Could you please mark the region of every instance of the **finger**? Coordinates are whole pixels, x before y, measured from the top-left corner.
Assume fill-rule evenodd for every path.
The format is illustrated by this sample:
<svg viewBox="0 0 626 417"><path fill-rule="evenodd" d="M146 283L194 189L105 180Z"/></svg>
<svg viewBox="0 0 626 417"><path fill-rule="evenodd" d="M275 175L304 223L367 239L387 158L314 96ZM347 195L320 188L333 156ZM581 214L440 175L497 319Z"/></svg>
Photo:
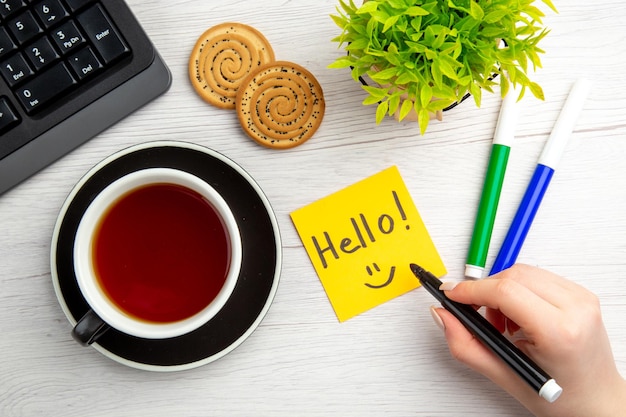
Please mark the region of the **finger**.
<svg viewBox="0 0 626 417"><path fill-rule="evenodd" d="M446 310L442 308L434 308L433 311L438 315L442 322L446 338L451 355L457 360L467 365L471 368L481 373L486 374L491 370L500 368L503 364L479 341L450 313Z"/></svg>
<svg viewBox="0 0 626 417"><path fill-rule="evenodd" d="M587 293L587 290L575 283L549 271L528 265L522 264L515 264L512 267L490 277L496 279L507 279L515 281L523 285L548 302L560 308L570 305L578 301L582 293Z"/></svg>
<svg viewBox="0 0 626 417"><path fill-rule="evenodd" d="M519 325L512 320L508 319L505 320L506 324L506 327L509 334L510 335L515 335L521 328Z"/></svg>
<svg viewBox="0 0 626 417"><path fill-rule="evenodd" d="M528 288L515 280L509 279L502 279L488 278L480 281L466 281L458 283L454 289L446 291L446 295L451 299L460 303L482 305L499 311L508 318L512 320L530 334L536 333L540 335L551 331L551 323L559 323L561 313L558 308L548 302Z"/></svg>
<svg viewBox="0 0 626 417"><path fill-rule="evenodd" d="M520 327L516 323L505 316L498 310L487 308L485 316L488 320L496 329L502 333L508 332L509 335L513 335L519 331Z"/></svg>
<svg viewBox="0 0 626 417"><path fill-rule="evenodd" d="M490 309L492 308L487 308L486 311L485 316L490 323L501 333L504 333L506 329L507 318L498 310Z"/></svg>

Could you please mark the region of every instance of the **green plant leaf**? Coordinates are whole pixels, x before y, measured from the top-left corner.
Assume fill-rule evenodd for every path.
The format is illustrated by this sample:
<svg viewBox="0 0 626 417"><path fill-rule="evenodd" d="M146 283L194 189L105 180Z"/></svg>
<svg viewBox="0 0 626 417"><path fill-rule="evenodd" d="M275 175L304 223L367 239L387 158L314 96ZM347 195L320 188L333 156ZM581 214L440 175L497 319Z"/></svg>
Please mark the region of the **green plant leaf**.
<svg viewBox="0 0 626 417"><path fill-rule="evenodd" d="M466 16L458 22L455 26L456 29L463 33L473 33L476 28L478 27L481 22L475 19L470 16Z"/></svg>
<svg viewBox="0 0 626 417"><path fill-rule="evenodd" d="M425 85L421 88L420 95L420 100L422 107L427 107L429 104L433 97L433 89L429 85Z"/></svg>
<svg viewBox="0 0 626 417"><path fill-rule="evenodd" d="M484 15L484 11L483 10L476 1L472 0L470 0L470 15L475 19L479 21L483 19Z"/></svg>
<svg viewBox="0 0 626 417"><path fill-rule="evenodd" d="M421 38L423 34L422 27L422 23L423 21L422 16L418 16L411 19L410 23L411 27L417 31L418 36L411 36L412 41L417 41Z"/></svg>
<svg viewBox="0 0 626 417"><path fill-rule="evenodd" d="M430 116L429 111L425 109L422 109L418 111L418 121L420 129L420 133L423 137L427 129L428 125L430 121Z"/></svg>
<svg viewBox="0 0 626 417"><path fill-rule="evenodd" d="M433 62L433 67L438 67L439 71L444 75L449 78L453 80L458 80L458 77L456 73L449 60L447 60L445 56L441 56Z"/></svg>
<svg viewBox="0 0 626 417"><path fill-rule="evenodd" d="M484 22L490 24L498 22L504 18L504 17L510 13L509 10L505 9L497 10L498 9L491 11L484 17Z"/></svg>
<svg viewBox="0 0 626 417"><path fill-rule="evenodd" d="M431 61L436 59L438 55L437 52L432 50L433 49L426 48L424 52L425 55L427 60L431 60Z"/></svg>
<svg viewBox="0 0 626 417"><path fill-rule="evenodd" d="M389 106L388 113L391 117L397 111L400 104L401 96L400 98L401 94L402 93L398 92L390 96L389 100Z"/></svg>
<svg viewBox="0 0 626 417"><path fill-rule="evenodd" d="M482 35L488 38L504 38L507 34L500 26L496 25L485 25L481 30Z"/></svg>
<svg viewBox="0 0 626 417"><path fill-rule="evenodd" d="M359 15L371 14L377 10L378 6L378 2L376 1L367 1L363 3L363 5L356 10L356 14Z"/></svg>
<svg viewBox="0 0 626 417"><path fill-rule="evenodd" d="M393 42L391 42L387 47L386 54L385 52L384 56L390 64L391 64L395 66L401 67L403 66L403 62L402 58L399 53L399 51L397 45Z"/></svg>
<svg viewBox="0 0 626 417"><path fill-rule="evenodd" d="M399 117L400 122L402 120L413 110L414 106L414 105L413 101L409 99L405 99L402 103L400 110Z"/></svg>
<svg viewBox="0 0 626 417"><path fill-rule="evenodd" d="M473 81L473 77L470 75L465 75L467 76L460 77L458 80L458 84L462 86L468 86Z"/></svg>
<svg viewBox="0 0 626 417"><path fill-rule="evenodd" d="M374 20L379 23L384 24L389 17L389 13L388 15L385 11L380 10L376 10L376 11L371 12L371 15Z"/></svg>
<svg viewBox="0 0 626 417"><path fill-rule="evenodd" d="M353 41L348 45L344 48L348 51L357 51L366 49L369 45L369 43L367 39L357 39Z"/></svg>
<svg viewBox="0 0 626 417"><path fill-rule="evenodd" d="M337 26L343 29L348 25L349 20L343 16L331 15L330 16L334 22Z"/></svg>
<svg viewBox="0 0 626 417"><path fill-rule="evenodd" d="M438 111L440 111L448 107L457 100L434 100L429 103L428 109L429 111L434 113Z"/></svg>
<svg viewBox="0 0 626 417"><path fill-rule="evenodd" d="M542 18L545 17L545 13L544 13L539 9L538 8L531 5L527 5L524 9L524 12L533 19L537 21L541 21Z"/></svg>
<svg viewBox="0 0 626 417"><path fill-rule="evenodd" d="M468 8L456 5L454 1L452 0L448 0L448 7L462 11L468 14L470 14L470 10Z"/></svg>
<svg viewBox="0 0 626 417"><path fill-rule="evenodd" d="M456 101L457 97L455 90L448 86L444 85L440 86L442 87L436 87L438 86L433 87L433 96L438 98Z"/></svg>
<svg viewBox="0 0 626 417"><path fill-rule="evenodd" d="M332 68L339 69L346 68L352 66L353 62L352 58L346 57L342 57L337 59L332 63L328 66L328 68Z"/></svg>
<svg viewBox="0 0 626 417"><path fill-rule="evenodd" d="M482 99L482 90L480 87L473 83L472 82L469 86L469 88L470 92L474 100L476 107L480 107Z"/></svg>
<svg viewBox="0 0 626 417"><path fill-rule="evenodd" d="M378 106L376 112L376 124L380 124L386 115L388 111L389 105L388 101L382 101Z"/></svg>
<svg viewBox="0 0 626 417"><path fill-rule="evenodd" d="M533 69L535 70L542 67L541 60L537 52L538 51L530 50L526 53L529 59L532 63L533 65Z"/></svg>
<svg viewBox="0 0 626 417"><path fill-rule="evenodd" d="M409 52L414 53L420 54L425 52L427 48L426 46L422 44L415 41L406 41L405 43L409 48Z"/></svg>
<svg viewBox="0 0 626 417"><path fill-rule="evenodd" d="M410 83L414 83L419 81L419 80L414 71L406 70L402 70L399 76L395 79L395 84L401 86Z"/></svg>
<svg viewBox="0 0 626 417"><path fill-rule="evenodd" d="M388 31L393 25L395 25L400 17L399 15L395 15L389 17L385 20L382 32L384 33Z"/></svg>
<svg viewBox="0 0 626 417"><path fill-rule="evenodd" d="M502 75L500 84L501 88L501 97L503 98L509 93L510 87L510 83L508 79L508 76L503 76Z"/></svg>
<svg viewBox="0 0 626 417"><path fill-rule="evenodd" d="M384 70L372 73L370 76L374 81L378 83L382 83L389 80L397 75L399 71L397 67L391 67Z"/></svg>
<svg viewBox="0 0 626 417"><path fill-rule="evenodd" d="M558 11L556 7L554 5L551 0L542 0L542 2L549 6L554 12L558 13Z"/></svg>
<svg viewBox="0 0 626 417"><path fill-rule="evenodd" d="M372 98L376 100L376 102L383 100L387 95L388 93L388 89L382 88L381 87L367 86L362 86L362 87Z"/></svg>
<svg viewBox="0 0 626 417"><path fill-rule="evenodd" d="M402 9L406 7L406 6L402 0L385 0L386 5L388 5L392 7L390 8L397 9Z"/></svg>
<svg viewBox="0 0 626 417"><path fill-rule="evenodd" d="M381 100L375 99L377 98L372 96L368 96L362 101L362 105L364 105L366 106L380 103Z"/></svg>
<svg viewBox="0 0 626 417"><path fill-rule="evenodd" d="M394 42L390 42L392 43L389 43L387 50L390 54L398 54L399 52L397 44Z"/></svg>
<svg viewBox="0 0 626 417"><path fill-rule="evenodd" d="M439 88L443 88L443 74L441 71L440 66L435 63L434 62L432 66L431 64L431 73L435 86Z"/></svg>
<svg viewBox="0 0 626 417"><path fill-rule="evenodd" d="M545 100L545 96L542 88L538 84L534 82L530 82L528 86L533 95L537 98L541 100Z"/></svg>
<svg viewBox="0 0 626 417"><path fill-rule="evenodd" d="M349 4L347 3L343 0L339 0L339 3L343 11L349 14L355 10L354 4L351 0ZM342 13L341 12L339 9L339 7L337 7L338 12Z"/></svg>
<svg viewBox="0 0 626 417"><path fill-rule="evenodd" d="M423 8L418 6L412 6L408 8L407 8L405 12L404 13L409 16L413 17L418 16L425 16L429 14L429 12Z"/></svg>

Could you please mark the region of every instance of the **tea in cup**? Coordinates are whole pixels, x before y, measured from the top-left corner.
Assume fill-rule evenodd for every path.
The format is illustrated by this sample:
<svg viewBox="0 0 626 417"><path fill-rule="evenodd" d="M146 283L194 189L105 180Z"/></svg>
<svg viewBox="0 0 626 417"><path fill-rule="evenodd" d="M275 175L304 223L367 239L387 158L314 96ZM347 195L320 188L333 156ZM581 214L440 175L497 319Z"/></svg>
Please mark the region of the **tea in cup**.
<svg viewBox="0 0 626 417"><path fill-rule="evenodd" d="M80 220L73 247L74 267L78 286L90 309L78 322L72 331L74 338L82 344L89 345L111 328L132 336L150 339L171 338L192 332L211 320L227 302L237 282L242 262L242 243L237 223L227 203L216 190L199 177L185 171L169 168L147 168L127 174L113 182L96 195Z"/></svg>

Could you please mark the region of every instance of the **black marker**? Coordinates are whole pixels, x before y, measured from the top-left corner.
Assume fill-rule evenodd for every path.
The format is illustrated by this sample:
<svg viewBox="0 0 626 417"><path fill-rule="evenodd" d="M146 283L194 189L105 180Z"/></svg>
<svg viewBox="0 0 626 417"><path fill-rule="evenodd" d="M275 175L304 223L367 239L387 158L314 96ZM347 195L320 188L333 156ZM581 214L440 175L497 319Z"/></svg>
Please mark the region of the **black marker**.
<svg viewBox="0 0 626 417"><path fill-rule="evenodd" d="M415 264L411 264L410 267L412 271L419 280L424 288L438 300L444 308L454 315L472 334L499 357L537 392L544 399L552 403L561 395L562 389L555 380L551 377L506 338L486 319L469 305L463 304L450 300L439 288L442 283L437 277Z"/></svg>

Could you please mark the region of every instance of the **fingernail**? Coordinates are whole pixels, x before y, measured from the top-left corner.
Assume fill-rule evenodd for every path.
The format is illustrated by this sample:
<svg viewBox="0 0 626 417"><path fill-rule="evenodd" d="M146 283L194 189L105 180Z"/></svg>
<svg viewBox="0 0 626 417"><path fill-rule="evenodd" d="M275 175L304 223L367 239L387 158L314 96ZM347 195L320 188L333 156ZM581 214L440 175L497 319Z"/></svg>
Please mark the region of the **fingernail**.
<svg viewBox="0 0 626 417"><path fill-rule="evenodd" d="M440 329L445 330L445 326L444 323L441 318L437 312L437 307L431 305L430 309L431 315L435 323Z"/></svg>
<svg viewBox="0 0 626 417"><path fill-rule="evenodd" d="M443 291L450 291L454 289L458 284L458 282L457 282L447 281L449 282L444 282L440 285L439 289Z"/></svg>

